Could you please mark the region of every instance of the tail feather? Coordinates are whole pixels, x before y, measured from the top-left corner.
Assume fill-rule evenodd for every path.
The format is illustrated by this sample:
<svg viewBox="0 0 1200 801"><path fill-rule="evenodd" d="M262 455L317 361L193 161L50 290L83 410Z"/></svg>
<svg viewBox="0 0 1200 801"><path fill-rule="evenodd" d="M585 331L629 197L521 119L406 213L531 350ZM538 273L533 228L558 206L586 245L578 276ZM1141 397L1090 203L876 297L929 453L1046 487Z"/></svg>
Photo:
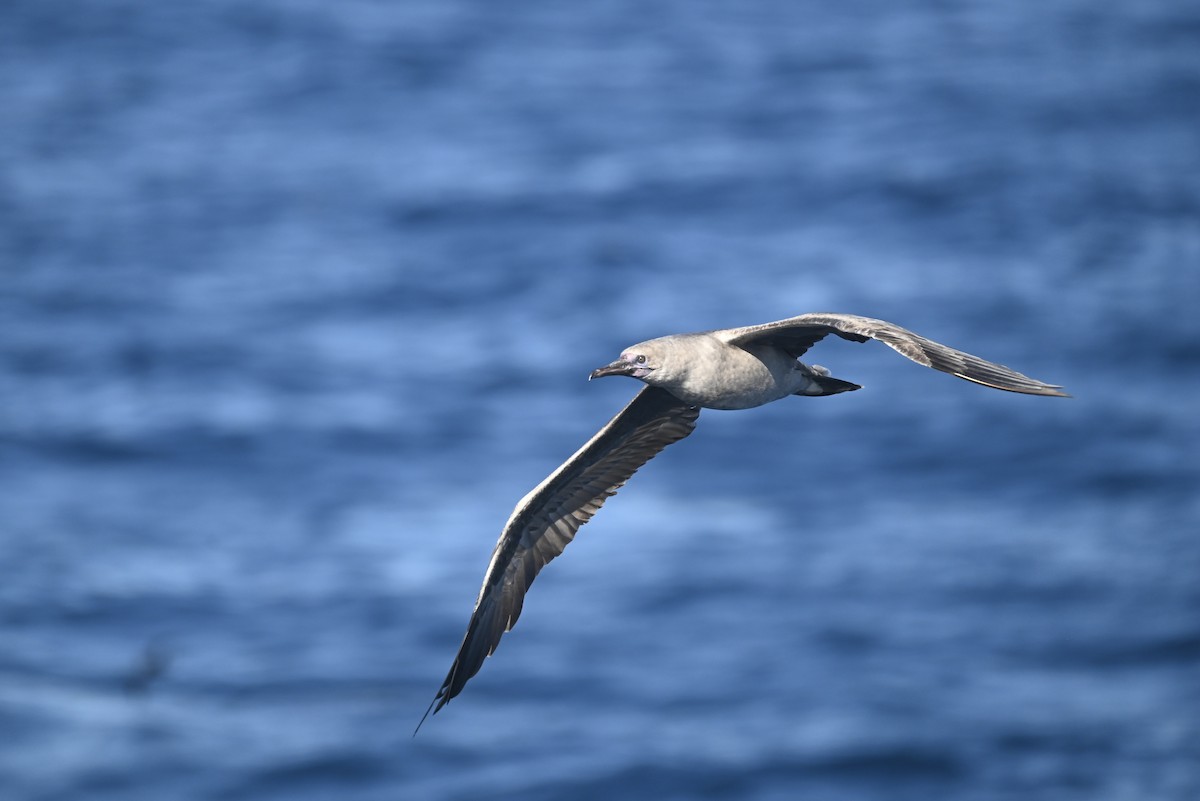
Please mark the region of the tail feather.
<svg viewBox="0 0 1200 801"><path fill-rule="evenodd" d="M818 368L813 370L809 377L812 382L809 387L793 394L804 396L827 396L860 389L861 385L828 376L827 371Z"/></svg>

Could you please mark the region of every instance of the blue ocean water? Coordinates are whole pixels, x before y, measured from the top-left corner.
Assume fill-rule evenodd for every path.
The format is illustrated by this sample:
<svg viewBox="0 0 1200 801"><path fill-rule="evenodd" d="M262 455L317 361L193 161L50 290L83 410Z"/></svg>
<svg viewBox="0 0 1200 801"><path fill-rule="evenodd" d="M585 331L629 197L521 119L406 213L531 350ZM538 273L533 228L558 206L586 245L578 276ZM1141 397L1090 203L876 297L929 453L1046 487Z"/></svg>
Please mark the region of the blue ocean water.
<svg viewBox="0 0 1200 801"><path fill-rule="evenodd" d="M1200 232L1200 9L1181 2L847 3L717 3L215 0L186 3L6 0L0 10L0 764L2 799L312 799L1008 799L1189 801L1200 797ZM824 342L809 355L863 391L702 417L696 434L650 462L538 579L519 624L462 695L411 737L456 650L496 536L513 505L635 393L633 381L583 379L630 343L663 333L742 325L827 309L881 317L1069 389L1070 402L997 393L919 368L878 345Z"/></svg>

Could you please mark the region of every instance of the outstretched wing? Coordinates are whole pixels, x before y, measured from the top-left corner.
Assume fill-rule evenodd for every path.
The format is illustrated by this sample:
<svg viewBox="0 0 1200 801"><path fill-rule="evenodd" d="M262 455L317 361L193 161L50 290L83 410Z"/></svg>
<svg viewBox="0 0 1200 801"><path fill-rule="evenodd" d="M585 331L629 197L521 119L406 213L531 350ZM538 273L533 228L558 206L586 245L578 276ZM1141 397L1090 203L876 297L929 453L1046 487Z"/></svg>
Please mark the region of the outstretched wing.
<svg viewBox="0 0 1200 801"><path fill-rule="evenodd" d="M516 505L496 545L460 649L449 672L422 720L454 698L494 651L504 633L511 629L519 617L527 590L542 567L561 553L580 527L642 466L662 449L692 433L700 410L688 405L662 389L647 387L577 452Z"/></svg>
<svg viewBox="0 0 1200 801"><path fill-rule="evenodd" d="M976 383L1002 390L1037 395L1069 397L1059 386L1043 383L1003 366L930 340L889 322L853 315L829 313L814 313L760 325L712 332L730 344L741 346L760 343L778 346L797 359L817 342L832 333L844 339L861 342L871 339L879 340L913 361Z"/></svg>

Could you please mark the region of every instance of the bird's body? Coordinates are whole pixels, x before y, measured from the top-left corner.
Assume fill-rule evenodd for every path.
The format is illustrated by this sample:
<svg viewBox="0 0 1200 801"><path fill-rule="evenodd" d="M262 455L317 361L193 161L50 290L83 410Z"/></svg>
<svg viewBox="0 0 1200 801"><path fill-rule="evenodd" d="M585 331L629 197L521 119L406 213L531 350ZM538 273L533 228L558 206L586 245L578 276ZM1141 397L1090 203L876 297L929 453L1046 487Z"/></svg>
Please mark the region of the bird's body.
<svg viewBox="0 0 1200 801"><path fill-rule="evenodd" d="M798 361L808 348L829 334L861 343L876 338L917 363L993 388L1030 395L1066 396L1059 387L1032 379L1003 366L948 347L881 320L842 314L810 314L756 326L660 337L627 348L617 360L592 372L590 378L618 375L634 377L648 385L595 436L517 504L496 545L459 652L430 709L435 712L461 691L517 620L528 588L539 570L565 548L577 531L643 464L668 445L690 435L702 408L733 410L751 408L794 395L821 396L859 389L858 385L832 377L827 370Z"/></svg>
<svg viewBox="0 0 1200 801"><path fill-rule="evenodd" d="M781 397L780 383L787 381L786 366L781 366L778 359L770 358L765 362L745 350L728 348L708 332L655 339L643 344L641 350L659 354L660 359L671 367L662 366L656 370L660 375L649 374L642 379L669 392L692 407L729 409L749 408ZM707 376L701 376L697 370L691 369L693 361L708 365ZM697 358L682 358L684 352Z"/></svg>
<svg viewBox="0 0 1200 801"><path fill-rule="evenodd" d="M795 394L803 394L816 388L811 369L783 350L770 345L733 346L722 340L720 332L701 332L657 339L642 343L641 349L659 352L673 364L678 363L680 368L669 375L654 376L654 385L666 390L689 405L710 409L733 410L752 408ZM692 369L697 365L704 365L702 370Z"/></svg>

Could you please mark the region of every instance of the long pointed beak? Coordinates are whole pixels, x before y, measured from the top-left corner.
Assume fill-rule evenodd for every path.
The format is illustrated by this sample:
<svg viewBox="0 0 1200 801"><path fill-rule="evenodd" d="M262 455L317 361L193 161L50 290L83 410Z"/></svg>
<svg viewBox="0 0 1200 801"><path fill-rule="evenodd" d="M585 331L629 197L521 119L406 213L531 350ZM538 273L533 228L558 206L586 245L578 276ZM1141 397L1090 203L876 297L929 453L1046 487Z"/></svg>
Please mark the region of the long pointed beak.
<svg viewBox="0 0 1200 801"><path fill-rule="evenodd" d="M632 365L621 359L617 359L609 364L592 371L589 376L589 380L612 375L630 375L634 369Z"/></svg>

